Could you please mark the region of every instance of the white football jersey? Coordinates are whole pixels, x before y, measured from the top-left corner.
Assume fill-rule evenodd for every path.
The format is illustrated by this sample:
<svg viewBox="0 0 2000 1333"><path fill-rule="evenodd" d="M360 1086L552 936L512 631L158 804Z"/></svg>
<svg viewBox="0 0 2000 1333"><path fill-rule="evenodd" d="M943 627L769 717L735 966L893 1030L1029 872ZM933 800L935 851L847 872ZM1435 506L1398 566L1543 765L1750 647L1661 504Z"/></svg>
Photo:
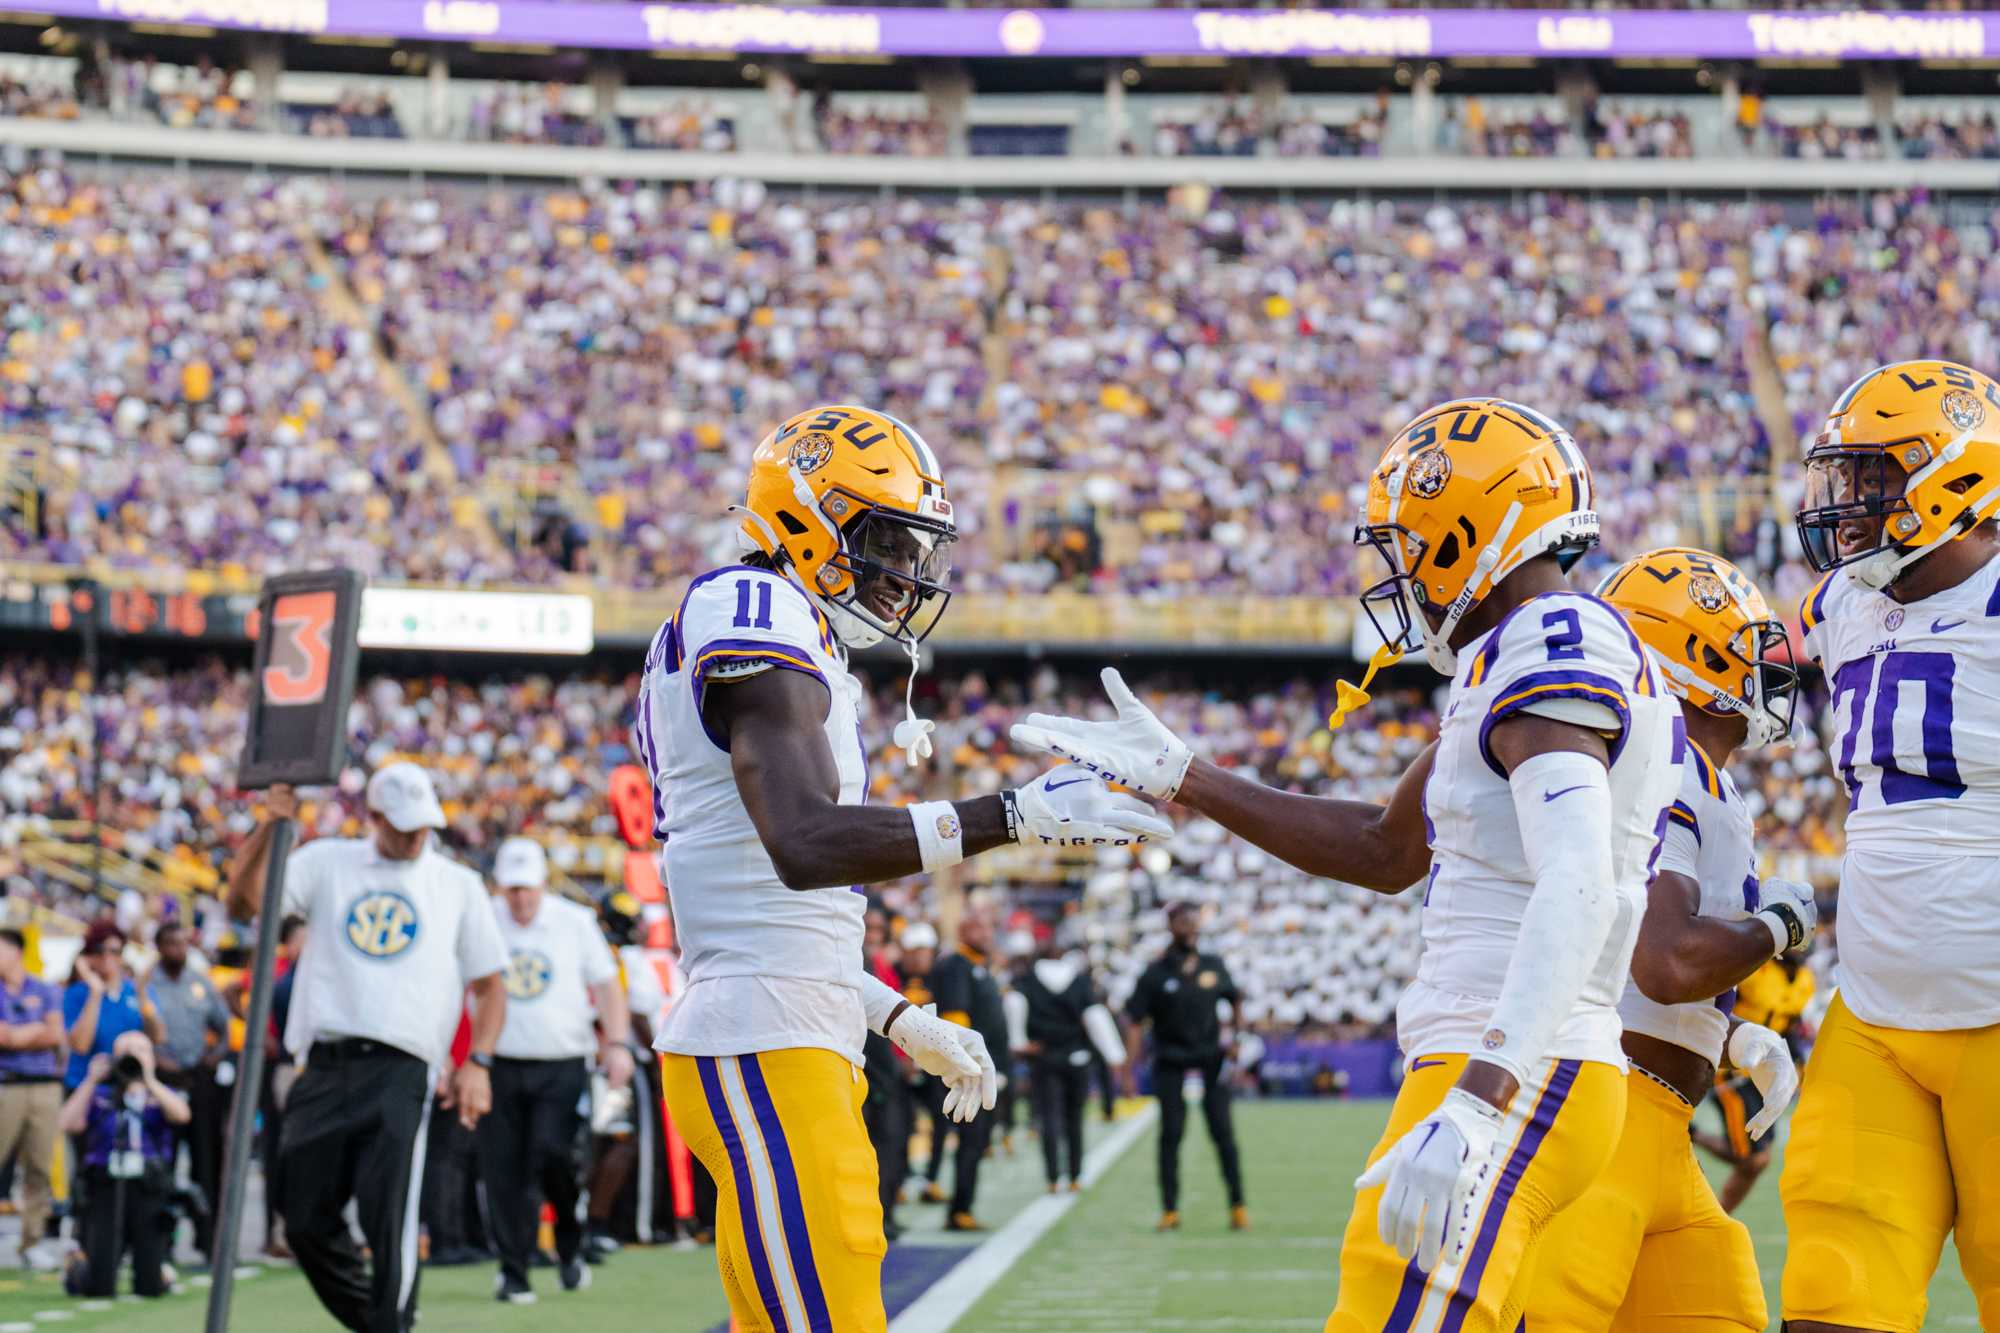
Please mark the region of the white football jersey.
<svg viewBox="0 0 2000 1333"><path fill-rule="evenodd" d="M2000 1022L2000 558L1958 586L1921 601L1901 604L1835 570L1809 593L1801 612L1807 651L1827 672L1831 737L1827 748L1850 793L1840 897L1838 990L1859 1018L1880 1025L1919 1030L1962 1030Z"/></svg>
<svg viewBox="0 0 2000 1333"><path fill-rule="evenodd" d="M1617 1004L1627 977L1652 865L1679 782L1684 729L1676 701L1664 695L1642 646L1613 607L1589 595L1564 591L1532 598L1459 654L1460 667L1451 684L1434 769L1423 794L1433 859L1421 910L1423 951L1417 975L1398 1006L1398 1036L1406 1055L1479 1052L1534 888L1507 775L1487 747L1492 727L1514 713L1533 713L1617 733L1610 746L1611 846L1618 900L1617 920L1573 1011L1561 1024L1547 1057L1596 1060L1625 1068Z"/></svg>
<svg viewBox="0 0 2000 1333"><path fill-rule="evenodd" d="M824 618L795 583L780 575L750 566L728 566L693 580L676 615L656 635L646 661L635 727L637 745L653 779L662 870L688 985L661 1025L655 1044L660 1051L715 1056L797 1047L832 1048L860 1065L866 1023L859 990L865 898L851 887L798 891L783 886L740 797L726 747L704 725L700 707L706 691L729 679L771 670L797 670L825 683L829 698L823 729L839 770L841 804L863 803L867 769L858 720L860 690Z"/></svg>
<svg viewBox="0 0 2000 1333"><path fill-rule="evenodd" d="M1682 771L1680 796L1672 803L1656 871L1679 873L1699 886L1698 915L1726 920L1742 920L1760 907L1754 828L1748 810L1728 773L1717 768L1699 746L1689 741ZM1735 989L1707 1001L1663 1005L1648 998L1629 979L1618 1008L1625 1028L1693 1051L1720 1066Z"/></svg>

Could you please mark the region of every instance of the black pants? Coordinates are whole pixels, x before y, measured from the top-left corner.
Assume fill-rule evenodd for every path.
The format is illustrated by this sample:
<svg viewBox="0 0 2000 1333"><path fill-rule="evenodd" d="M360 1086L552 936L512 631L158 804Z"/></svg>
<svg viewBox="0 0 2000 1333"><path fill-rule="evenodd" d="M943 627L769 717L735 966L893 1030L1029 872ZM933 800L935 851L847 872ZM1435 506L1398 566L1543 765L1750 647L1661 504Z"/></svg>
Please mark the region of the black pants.
<svg viewBox="0 0 2000 1333"><path fill-rule="evenodd" d="M86 1171L87 1201L79 1225L80 1240L88 1259L81 1295L106 1298L116 1294L117 1278L127 1251L133 1258L133 1292L142 1297L159 1297L166 1291L162 1266L167 1257L169 1231L167 1182L171 1179L171 1164L165 1164L139 1179L114 1180L99 1166Z"/></svg>
<svg viewBox="0 0 2000 1333"><path fill-rule="evenodd" d="M557 1256L566 1264L578 1255L581 1237L578 1204L582 1194L577 1149L583 1123L578 1107L588 1088L587 1064L580 1058L549 1060L496 1059L492 1070L493 1106L477 1130L479 1168L486 1191L488 1222L503 1273L525 1284L535 1248L540 1204L544 1198L554 1210Z"/></svg>
<svg viewBox="0 0 2000 1333"><path fill-rule="evenodd" d="M953 1191L949 1207L952 1214L973 1212L980 1166L994 1133L997 1116L982 1110L971 1121L957 1125Z"/></svg>
<svg viewBox="0 0 2000 1333"><path fill-rule="evenodd" d="M316 1043L288 1100L280 1155L287 1239L322 1305L340 1324L359 1333L405 1333L415 1311L418 1285L417 1216L431 1102L429 1071L420 1058L377 1042ZM372 1277L342 1213L349 1199L355 1200L361 1228L372 1254Z"/></svg>
<svg viewBox="0 0 2000 1333"><path fill-rule="evenodd" d="M1041 1141L1046 1180L1052 1186L1063 1178L1063 1147L1067 1147L1067 1176L1073 1182L1080 1179L1084 1153L1083 1132L1084 1112L1092 1075L1091 1063L1076 1064L1063 1060L1037 1060L1033 1066L1031 1094L1034 1118Z"/></svg>
<svg viewBox="0 0 2000 1333"><path fill-rule="evenodd" d="M868 1091L863 1110L864 1123L877 1158L880 1198L885 1218L894 1218L896 1201L908 1172L908 1147L911 1129L911 1099L908 1087L895 1066L879 1071L872 1064L868 1071Z"/></svg>
<svg viewBox="0 0 2000 1333"><path fill-rule="evenodd" d="M195 1218L195 1246L205 1257L212 1253L214 1227L219 1206L224 1137L231 1111L231 1091L219 1085L214 1067L199 1065L164 1076L162 1082L186 1095L192 1115L188 1123L173 1127L177 1150L185 1144L189 1160L189 1179L202 1190L207 1208Z"/></svg>
<svg viewBox="0 0 2000 1333"><path fill-rule="evenodd" d="M1221 1057L1195 1064L1156 1060L1153 1069L1153 1086L1161 1111L1158 1169L1164 1212L1177 1210L1179 1193L1179 1149L1188 1118L1182 1083L1190 1068L1201 1072L1204 1088L1202 1107L1207 1129L1216 1150L1232 1208L1244 1202L1239 1155L1233 1129L1230 1093L1221 1076Z"/></svg>
<svg viewBox="0 0 2000 1333"><path fill-rule="evenodd" d="M460 1251L476 1244L479 1223L476 1186L478 1181L476 1133L461 1125L455 1113L434 1110L429 1125L420 1214L433 1257L449 1251Z"/></svg>
<svg viewBox="0 0 2000 1333"><path fill-rule="evenodd" d="M944 1115L942 1107L947 1090L941 1079L927 1076L912 1089L912 1100L923 1107L928 1116L931 1130L931 1147L924 1174L928 1183L935 1184L940 1180L946 1143L954 1124Z"/></svg>

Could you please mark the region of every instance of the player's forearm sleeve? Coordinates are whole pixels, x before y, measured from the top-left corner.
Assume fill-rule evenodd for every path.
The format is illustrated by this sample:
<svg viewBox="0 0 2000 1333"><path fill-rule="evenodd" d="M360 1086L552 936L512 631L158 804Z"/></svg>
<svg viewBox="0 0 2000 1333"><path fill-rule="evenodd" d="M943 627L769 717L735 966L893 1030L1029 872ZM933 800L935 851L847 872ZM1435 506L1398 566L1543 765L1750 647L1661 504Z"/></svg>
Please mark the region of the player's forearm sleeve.
<svg viewBox="0 0 2000 1333"><path fill-rule="evenodd" d="M1616 922L1618 904L1610 842L1613 818L1607 769L1597 759L1571 751L1535 755L1514 769L1510 783L1526 859L1535 885L1488 1029L1473 1057L1504 1067L1524 1084L1545 1056L1559 1027L1573 1010Z"/></svg>
<svg viewBox="0 0 2000 1333"><path fill-rule="evenodd" d="M864 968L861 973L860 987L867 1026L873 1032L886 1035L885 1025L896 1006L904 1001L905 997Z"/></svg>

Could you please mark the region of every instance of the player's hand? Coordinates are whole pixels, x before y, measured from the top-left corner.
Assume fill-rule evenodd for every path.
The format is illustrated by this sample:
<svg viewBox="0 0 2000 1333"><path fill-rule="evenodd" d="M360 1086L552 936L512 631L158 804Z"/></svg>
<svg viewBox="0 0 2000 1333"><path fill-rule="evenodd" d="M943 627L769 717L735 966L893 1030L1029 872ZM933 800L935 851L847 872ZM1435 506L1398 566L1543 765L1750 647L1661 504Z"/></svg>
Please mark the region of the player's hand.
<svg viewBox="0 0 2000 1333"><path fill-rule="evenodd" d="M1760 907L1757 915L1765 920L1772 930L1776 955L1802 948L1812 941L1817 925L1817 911L1814 891L1810 885L1798 881L1774 878L1762 880L1759 885Z"/></svg>
<svg viewBox="0 0 2000 1333"><path fill-rule="evenodd" d="M1115 668L1106 667L1100 678L1118 716L1114 721L1097 722L1034 712L1010 729L1011 740L1021 748L1049 753L1099 774L1114 783L1158 799L1173 799L1193 759L1189 747L1134 696Z"/></svg>
<svg viewBox="0 0 2000 1333"><path fill-rule="evenodd" d="M885 1035L926 1073L942 1078L948 1088L943 1106L947 1118L962 1122L971 1120L981 1109L991 1110L997 1102L1000 1077L981 1034L936 1017L934 1005L910 1005L898 1015Z"/></svg>
<svg viewBox="0 0 2000 1333"><path fill-rule="evenodd" d="M621 1043L606 1047L600 1062L605 1071L608 1085L613 1090L624 1089L631 1084L635 1071L635 1060L629 1048Z"/></svg>
<svg viewBox="0 0 2000 1333"><path fill-rule="evenodd" d="M1747 1124L1746 1133L1753 1142L1768 1133L1793 1100L1799 1088L1798 1072L1782 1037L1762 1025L1745 1022L1733 1029L1728 1044L1729 1060L1748 1074L1764 1100L1763 1108Z"/></svg>
<svg viewBox="0 0 2000 1333"><path fill-rule="evenodd" d="M1451 1088L1437 1110L1416 1124L1355 1182L1358 1189L1385 1186L1377 1211L1380 1237L1406 1259L1414 1256L1420 1270L1434 1273L1442 1257L1455 1260L1462 1255L1472 1228L1472 1203L1480 1185L1492 1169L1493 1150L1502 1122L1502 1113L1491 1104L1458 1088Z"/></svg>
<svg viewBox="0 0 2000 1333"><path fill-rule="evenodd" d="M1111 792L1103 776L1076 765L1065 765L1049 771L1011 794L1017 818L1016 837L1021 844L1067 847L1130 845L1173 834L1173 824L1133 795Z"/></svg>

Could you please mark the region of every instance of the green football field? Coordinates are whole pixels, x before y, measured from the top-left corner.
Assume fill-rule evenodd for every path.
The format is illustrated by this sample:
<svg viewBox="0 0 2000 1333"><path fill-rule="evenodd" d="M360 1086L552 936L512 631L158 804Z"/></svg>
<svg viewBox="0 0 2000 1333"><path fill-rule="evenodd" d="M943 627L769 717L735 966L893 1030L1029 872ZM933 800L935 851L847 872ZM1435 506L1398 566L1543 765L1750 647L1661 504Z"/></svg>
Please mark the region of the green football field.
<svg viewBox="0 0 2000 1333"><path fill-rule="evenodd" d="M1155 1130L1148 1129L954 1327L967 1333L1073 1330L1077 1333L1152 1333L1156 1330L1318 1330L1332 1301L1338 1236L1349 1208L1352 1179L1385 1118L1388 1104L1291 1101L1239 1104L1238 1132L1244 1146L1254 1230L1245 1235L1228 1231L1220 1181L1198 1119L1184 1148L1183 1230L1162 1237L1151 1230L1158 1208L1154 1179ZM703 1333L725 1318L710 1251L628 1250L598 1269L591 1291L561 1294L550 1272L536 1274L541 1303L523 1308L497 1306L491 1299L491 1268L432 1269L423 1275L422 1333L561 1328ZM0 1276L0 1333L73 1333L115 1328L121 1333L179 1333L200 1328L206 1289L193 1285L159 1302L92 1306L63 1297L52 1280ZM265 1333L333 1329L295 1270L270 1267L238 1282L234 1328ZM997 1157L982 1188L982 1212L997 1225L1041 1192L1034 1142L1022 1135L1012 1156ZM1776 1313L1776 1281L1784 1250L1775 1166L1745 1206ZM1977 1329L1971 1300L1950 1250L1933 1288L1928 1329ZM903 1210L917 1248L951 1244L937 1229L939 1209L912 1204ZM928 1270L953 1257L931 1250Z"/></svg>

